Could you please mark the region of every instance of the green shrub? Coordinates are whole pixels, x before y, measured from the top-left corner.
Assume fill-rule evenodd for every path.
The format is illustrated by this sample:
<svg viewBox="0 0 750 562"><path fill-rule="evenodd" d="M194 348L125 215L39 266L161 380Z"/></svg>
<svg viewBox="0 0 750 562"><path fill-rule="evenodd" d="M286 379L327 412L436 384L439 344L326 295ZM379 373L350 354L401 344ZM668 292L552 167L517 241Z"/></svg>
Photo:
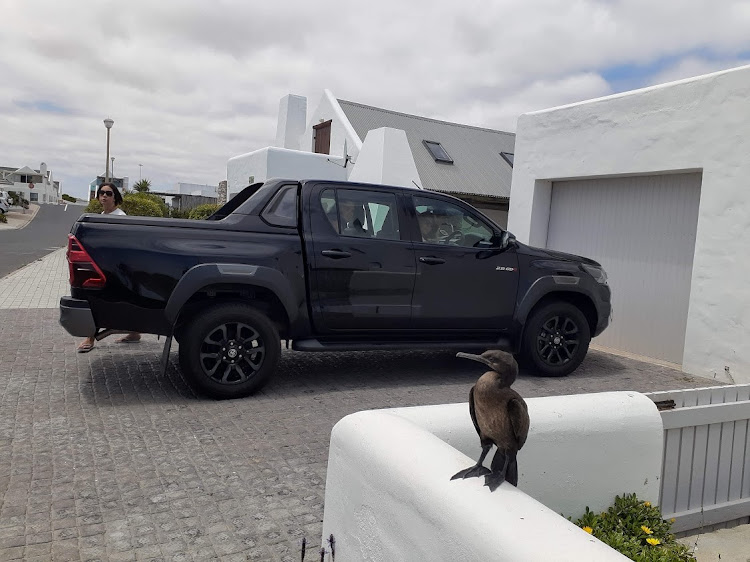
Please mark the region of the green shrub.
<svg viewBox="0 0 750 562"><path fill-rule="evenodd" d="M101 203L96 199L94 199L89 201L83 212L86 213L101 213L103 209Z"/></svg>
<svg viewBox="0 0 750 562"><path fill-rule="evenodd" d="M182 209L171 208L170 211L170 215L168 215L172 218L176 218L187 219L191 217L189 217L190 209L186 209L180 210Z"/></svg>
<svg viewBox="0 0 750 562"><path fill-rule="evenodd" d="M63 200L68 201L73 203L77 202L77 198L74 197L67 194L63 194L61 197Z"/></svg>
<svg viewBox="0 0 750 562"><path fill-rule="evenodd" d="M662 519L659 509L648 502L639 501L634 494L626 494L622 497L617 496L612 507L600 514L595 514L586 507L586 513L574 523L617 551L637 562L696 562L687 547L677 542L670 532L672 523Z"/></svg>
<svg viewBox="0 0 750 562"><path fill-rule="evenodd" d="M188 218L192 219L201 220L205 219L217 211L221 206L217 204L204 204L194 207L189 213Z"/></svg>
<svg viewBox="0 0 750 562"><path fill-rule="evenodd" d="M7 218L4 213L0 213L0 223L7 223Z"/></svg>
<svg viewBox="0 0 750 562"><path fill-rule="evenodd" d="M160 214L156 215L146 215L149 216L156 216L169 217L170 215L169 208L163 199L157 195L145 192L132 192L124 195L124 202L128 200L147 201L155 203L160 210ZM126 213L130 214L127 209L123 208Z"/></svg>
<svg viewBox="0 0 750 562"><path fill-rule="evenodd" d="M152 199L143 196L147 194L129 193L123 197L123 202L120 207L127 215L138 216L165 217L164 212L159 204Z"/></svg>
<svg viewBox="0 0 750 562"><path fill-rule="evenodd" d="M123 203L119 206L127 215L134 216L141 216L164 217L163 211L159 204L149 197L143 197L148 194L128 193L123 196ZM91 200L83 211L86 213L101 213L103 209L99 200Z"/></svg>

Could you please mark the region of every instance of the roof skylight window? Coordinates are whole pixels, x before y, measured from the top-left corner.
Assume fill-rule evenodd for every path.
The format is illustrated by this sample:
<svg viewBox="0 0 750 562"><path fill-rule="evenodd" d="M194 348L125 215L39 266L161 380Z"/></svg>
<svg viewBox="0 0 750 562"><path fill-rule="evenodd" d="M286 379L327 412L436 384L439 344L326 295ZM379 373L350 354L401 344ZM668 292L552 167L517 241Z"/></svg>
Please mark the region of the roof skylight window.
<svg viewBox="0 0 750 562"><path fill-rule="evenodd" d="M439 142L423 140L423 143L435 160L436 162L440 162L444 163L453 164L453 160Z"/></svg>
<svg viewBox="0 0 750 562"><path fill-rule="evenodd" d="M513 167L514 163L514 153L504 152L500 152L501 157L512 167Z"/></svg>

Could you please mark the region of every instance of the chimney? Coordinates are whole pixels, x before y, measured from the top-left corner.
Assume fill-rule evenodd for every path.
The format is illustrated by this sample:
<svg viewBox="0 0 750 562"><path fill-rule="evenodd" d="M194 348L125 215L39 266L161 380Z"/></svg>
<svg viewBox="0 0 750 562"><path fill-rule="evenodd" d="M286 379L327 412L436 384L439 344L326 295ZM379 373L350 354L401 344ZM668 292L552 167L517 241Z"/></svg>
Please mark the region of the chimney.
<svg viewBox="0 0 750 562"><path fill-rule="evenodd" d="M280 100L275 146L278 147L296 150L300 150L300 138L304 134L306 126L306 109L307 105L305 96L289 94Z"/></svg>

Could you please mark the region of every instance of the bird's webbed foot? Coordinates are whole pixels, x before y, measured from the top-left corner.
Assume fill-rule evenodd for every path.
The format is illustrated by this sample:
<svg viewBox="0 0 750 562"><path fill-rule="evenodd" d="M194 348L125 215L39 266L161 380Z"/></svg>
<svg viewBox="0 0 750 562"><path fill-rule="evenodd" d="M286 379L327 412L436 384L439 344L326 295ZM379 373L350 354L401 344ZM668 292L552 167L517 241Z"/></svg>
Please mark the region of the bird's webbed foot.
<svg viewBox="0 0 750 562"><path fill-rule="evenodd" d="M463 470L457 473L451 477L451 480L462 478L462 479L474 477L478 477L490 474L490 470L482 465L478 464Z"/></svg>
<svg viewBox="0 0 750 562"><path fill-rule="evenodd" d="M489 487L490 491L495 491L505 480L505 474L498 472L490 473L485 476L485 486Z"/></svg>

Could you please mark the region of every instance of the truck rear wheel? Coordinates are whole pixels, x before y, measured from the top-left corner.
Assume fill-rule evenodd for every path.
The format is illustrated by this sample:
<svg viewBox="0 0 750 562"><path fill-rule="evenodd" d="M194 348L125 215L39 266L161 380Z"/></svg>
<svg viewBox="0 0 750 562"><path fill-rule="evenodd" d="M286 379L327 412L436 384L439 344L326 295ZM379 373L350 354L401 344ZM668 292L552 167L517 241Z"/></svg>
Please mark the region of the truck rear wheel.
<svg viewBox="0 0 750 562"><path fill-rule="evenodd" d="M278 363L281 351L279 334L272 322L264 315L249 305L237 303L227 303L203 310L187 323L180 342L179 359L181 370L188 380L202 393L216 399L227 399L244 397L259 389L268 382Z"/></svg>
<svg viewBox="0 0 750 562"><path fill-rule="evenodd" d="M574 305L564 301L558 301L546 304L533 311L527 321L522 342L522 363L535 374L543 376L554 377L566 376L572 372L581 364L587 353L590 341L590 329L584 314Z"/></svg>

